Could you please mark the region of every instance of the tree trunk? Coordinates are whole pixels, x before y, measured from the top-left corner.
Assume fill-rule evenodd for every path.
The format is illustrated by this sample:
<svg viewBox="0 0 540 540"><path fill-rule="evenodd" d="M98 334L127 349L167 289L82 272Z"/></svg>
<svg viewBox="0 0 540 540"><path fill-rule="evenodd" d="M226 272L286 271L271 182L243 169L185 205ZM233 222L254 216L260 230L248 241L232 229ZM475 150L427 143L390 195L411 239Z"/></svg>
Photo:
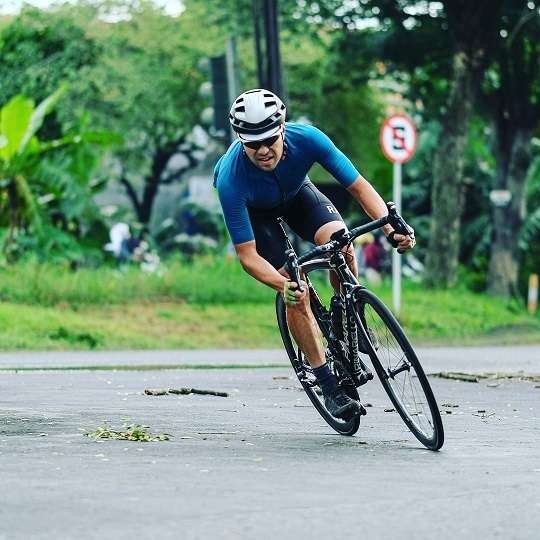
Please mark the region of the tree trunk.
<svg viewBox="0 0 540 540"><path fill-rule="evenodd" d="M432 217L428 253L426 263L426 285L445 288L455 284L457 277L457 268L459 249L459 231L463 197L462 180L464 161L464 148L467 140L468 124L471 112L472 90L472 70L471 63L465 52L461 51L454 54L453 67L453 82L446 112L444 116L438 145L434 158L434 174L432 190Z"/></svg>
<svg viewBox="0 0 540 540"><path fill-rule="evenodd" d="M525 215L526 204L526 184L527 172L532 160L531 143L532 133L529 129L517 128L510 138L510 144L498 150L497 157L497 189L508 190L512 197L507 205L501 207L493 206L493 230L488 282L488 291L494 295L507 297L518 296L518 238ZM509 140L503 134L497 133L498 140Z"/></svg>

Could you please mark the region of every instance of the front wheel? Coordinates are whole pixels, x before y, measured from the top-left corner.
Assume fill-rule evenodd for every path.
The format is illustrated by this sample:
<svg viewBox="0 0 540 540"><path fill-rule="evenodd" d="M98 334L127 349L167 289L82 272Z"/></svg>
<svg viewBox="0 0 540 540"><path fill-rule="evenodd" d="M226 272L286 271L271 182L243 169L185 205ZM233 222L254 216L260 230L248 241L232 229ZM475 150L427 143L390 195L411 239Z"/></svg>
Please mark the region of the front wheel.
<svg viewBox="0 0 540 540"><path fill-rule="evenodd" d="M437 450L442 447L444 440L443 426L437 403L427 378L412 347L399 324L390 311L379 298L367 289L361 289L356 294L357 322L367 330L368 342L367 351L377 374L385 390L404 422L419 441L429 449Z"/></svg>
<svg viewBox="0 0 540 540"><path fill-rule="evenodd" d="M285 349L298 379L310 400L319 413L323 418L334 430L343 435L351 436L358 431L360 423L360 418L356 416L349 420L343 420L336 418L329 413L325 406L314 374L300 348L296 346L288 326L286 316L286 310L282 295L279 292L276 297L276 312L279 328ZM355 387L345 389L352 399L359 400L358 394Z"/></svg>

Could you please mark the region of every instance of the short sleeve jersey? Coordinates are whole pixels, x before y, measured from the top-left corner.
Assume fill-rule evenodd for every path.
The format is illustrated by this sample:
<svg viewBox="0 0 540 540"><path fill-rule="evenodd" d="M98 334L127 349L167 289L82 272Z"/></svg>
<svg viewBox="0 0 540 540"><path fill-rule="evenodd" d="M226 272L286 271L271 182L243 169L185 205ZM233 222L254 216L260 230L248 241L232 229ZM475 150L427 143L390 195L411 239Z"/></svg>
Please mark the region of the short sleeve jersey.
<svg viewBox="0 0 540 540"><path fill-rule="evenodd" d="M308 172L314 163L319 163L345 187L349 187L360 174L350 161L334 144L328 136L314 126L286 122L285 137L285 154L273 171L264 171L255 166L246 155L239 140L234 141L226 152L218 161L214 170L214 184L217 189L227 228L234 244L239 244L253 240L254 236L247 208L270 209L283 204L295 196L305 180Z"/></svg>

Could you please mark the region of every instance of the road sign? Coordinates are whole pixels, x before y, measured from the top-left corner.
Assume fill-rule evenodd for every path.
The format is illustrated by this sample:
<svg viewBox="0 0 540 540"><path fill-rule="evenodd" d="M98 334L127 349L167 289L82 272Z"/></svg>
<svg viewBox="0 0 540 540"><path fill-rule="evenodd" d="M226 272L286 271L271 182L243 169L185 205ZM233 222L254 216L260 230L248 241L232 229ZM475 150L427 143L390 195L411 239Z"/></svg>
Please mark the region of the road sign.
<svg viewBox="0 0 540 540"><path fill-rule="evenodd" d="M512 198L512 193L508 190L492 190L489 194L490 200L494 206L499 207L504 207L508 205Z"/></svg>
<svg viewBox="0 0 540 540"><path fill-rule="evenodd" d="M410 160L414 154L417 142L417 138L415 126L410 118L401 114L390 116L384 123L380 132L380 142L383 153L392 163L404 163Z"/></svg>
<svg viewBox="0 0 540 540"><path fill-rule="evenodd" d="M384 154L393 164L393 200L396 205L397 209L401 214L401 202L402 164L410 160L414 154L416 148L417 140L416 129L411 119L405 115L401 114L397 114L386 119L381 128L380 135L380 144ZM395 314L399 316L401 308L401 258L396 249L392 252L392 288L393 306Z"/></svg>

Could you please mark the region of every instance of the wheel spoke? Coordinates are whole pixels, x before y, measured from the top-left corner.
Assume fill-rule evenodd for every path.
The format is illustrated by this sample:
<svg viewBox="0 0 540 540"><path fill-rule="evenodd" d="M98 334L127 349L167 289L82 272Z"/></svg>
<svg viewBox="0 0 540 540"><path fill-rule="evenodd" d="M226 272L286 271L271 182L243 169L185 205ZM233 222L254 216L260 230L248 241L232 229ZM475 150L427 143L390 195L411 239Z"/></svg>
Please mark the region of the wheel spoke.
<svg viewBox="0 0 540 540"><path fill-rule="evenodd" d="M386 383L391 390L397 405L405 415L409 417L414 426L425 438L430 439L436 435L435 425L425 392L416 373L415 364L407 358L407 354L403 349L393 332L391 327L370 303L364 303L361 308L363 312L363 319L374 336L378 345L376 354L386 374Z"/></svg>

